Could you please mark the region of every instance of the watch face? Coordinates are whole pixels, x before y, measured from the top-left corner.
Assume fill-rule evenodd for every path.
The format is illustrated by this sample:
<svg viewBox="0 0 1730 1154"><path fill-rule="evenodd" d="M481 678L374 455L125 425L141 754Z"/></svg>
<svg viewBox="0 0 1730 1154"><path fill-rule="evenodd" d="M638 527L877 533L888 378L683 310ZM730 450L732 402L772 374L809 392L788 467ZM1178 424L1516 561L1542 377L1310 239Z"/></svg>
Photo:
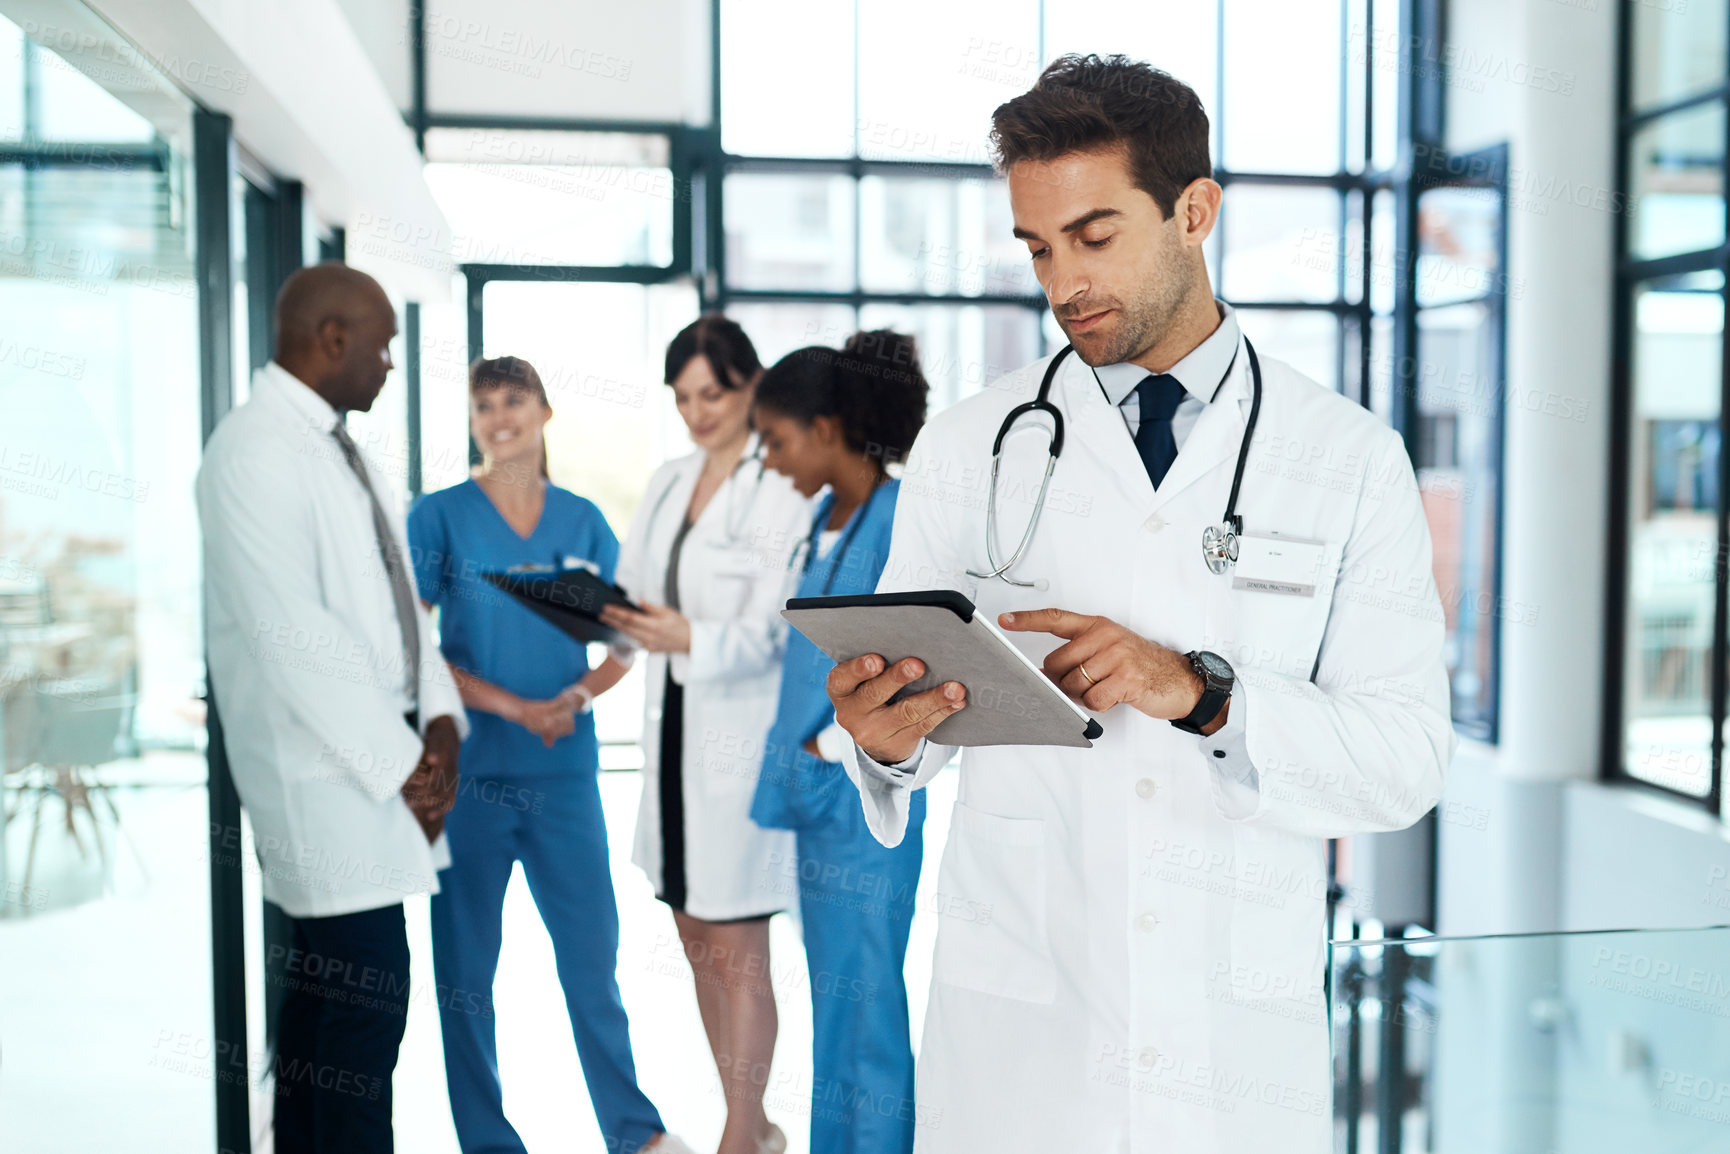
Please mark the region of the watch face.
<svg viewBox="0 0 1730 1154"><path fill-rule="evenodd" d="M1209 676L1222 680L1231 680L1235 677L1232 668L1223 658L1216 654L1206 651L1201 651L1197 655L1199 661Z"/></svg>

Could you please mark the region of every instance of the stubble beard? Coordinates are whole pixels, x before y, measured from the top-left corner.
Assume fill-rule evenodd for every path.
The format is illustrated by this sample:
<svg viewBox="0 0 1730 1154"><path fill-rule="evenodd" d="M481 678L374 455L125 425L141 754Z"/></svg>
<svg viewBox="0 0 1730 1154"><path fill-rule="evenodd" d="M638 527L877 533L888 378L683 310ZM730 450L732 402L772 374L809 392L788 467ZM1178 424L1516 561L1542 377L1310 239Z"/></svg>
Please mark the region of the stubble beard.
<svg viewBox="0 0 1730 1154"><path fill-rule="evenodd" d="M1168 333L1187 293L1188 286L1175 271L1170 275L1157 275L1146 282L1145 291L1130 301L1114 305L1118 312L1117 331L1095 350L1083 347L1088 335L1083 333L1082 342L1075 342L1077 355L1086 363L1093 367L1130 361L1146 352Z"/></svg>

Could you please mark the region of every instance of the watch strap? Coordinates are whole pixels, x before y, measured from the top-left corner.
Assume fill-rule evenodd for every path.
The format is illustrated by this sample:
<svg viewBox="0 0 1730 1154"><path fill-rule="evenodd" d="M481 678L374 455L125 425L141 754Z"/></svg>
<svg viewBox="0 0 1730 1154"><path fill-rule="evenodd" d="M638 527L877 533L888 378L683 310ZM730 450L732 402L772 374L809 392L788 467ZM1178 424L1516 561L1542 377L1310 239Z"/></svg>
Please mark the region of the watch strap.
<svg viewBox="0 0 1730 1154"><path fill-rule="evenodd" d="M1204 728L1214 720L1230 698L1232 683L1222 685L1209 675L1201 663L1197 651L1186 655L1197 674L1203 680L1203 690L1197 704L1189 714L1170 723L1177 729L1199 736Z"/></svg>

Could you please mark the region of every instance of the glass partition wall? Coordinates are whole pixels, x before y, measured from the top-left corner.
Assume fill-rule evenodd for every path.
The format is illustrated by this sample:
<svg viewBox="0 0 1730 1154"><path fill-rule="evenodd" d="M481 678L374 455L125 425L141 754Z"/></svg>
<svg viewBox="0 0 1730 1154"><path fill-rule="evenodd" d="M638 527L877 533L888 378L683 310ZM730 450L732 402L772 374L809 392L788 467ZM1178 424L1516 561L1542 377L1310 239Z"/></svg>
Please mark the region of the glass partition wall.
<svg viewBox="0 0 1730 1154"><path fill-rule="evenodd" d="M174 1134L179 1149L213 1146L212 1082L218 1067L212 1019L198 532L190 494L201 446L200 336L190 194L192 105L80 4L32 4L27 21L0 20L0 745L4 748L0 850L0 1029L0 1109L7 1150L135 1149L139 1134Z"/></svg>
<svg viewBox="0 0 1730 1154"><path fill-rule="evenodd" d="M1730 527L1722 494L1727 462L1723 450L1725 294L1730 248L1726 243L1726 61L1730 56L1730 33L1723 4L1666 7L1627 4L1622 13L1621 181L1629 212L1617 214L1620 244L1611 454L1613 463L1611 604L1622 617L1611 629L1604 757L1607 774L1690 798L1721 815L1727 676L1726 618Z"/></svg>

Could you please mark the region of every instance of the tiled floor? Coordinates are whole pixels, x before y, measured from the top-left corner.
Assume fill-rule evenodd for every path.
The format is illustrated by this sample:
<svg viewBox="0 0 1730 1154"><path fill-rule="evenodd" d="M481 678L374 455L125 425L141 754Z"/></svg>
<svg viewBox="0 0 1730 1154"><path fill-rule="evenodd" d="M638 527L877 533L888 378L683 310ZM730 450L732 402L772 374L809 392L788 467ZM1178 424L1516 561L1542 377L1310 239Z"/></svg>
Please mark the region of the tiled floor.
<svg viewBox="0 0 1730 1154"><path fill-rule="evenodd" d="M714 1149L725 1117L718 1081L697 1014L693 985L668 910L655 900L646 878L628 861L641 781L636 773L608 773L601 778L621 914L620 985L630 1019L640 1080L669 1126L701 1152ZM518 871L506 896L504 953L495 990L506 1110L532 1154L547 1151L600 1154L605 1149L590 1110L554 970L551 946ZM771 962L780 1013L780 1035L766 1100L768 1111L787 1133L792 1154L806 1153L810 1084L811 1015L803 949L791 918L777 917L772 924ZM435 1005L417 999L410 1013L409 1034L396 1080L398 1148L431 1154L456 1154L444 1090ZM916 1042L924 1011L935 927L930 900L955 788L952 771L932 784L920 897L906 969ZM412 978L422 989L431 988L425 902L410 909L417 970Z"/></svg>
<svg viewBox="0 0 1730 1154"><path fill-rule="evenodd" d="M52 825L59 803L51 801L28 908L13 900L0 921L0 1149L9 1154L192 1154L214 1148L212 1078L242 1069L212 1048L206 794L198 785L170 784L123 791L116 798L131 845L120 844L109 879ZM669 1125L700 1151L713 1150L725 1112L697 1013L692 982L668 913L627 858L641 783L636 773L607 773L601 778L621 914L620 983L631 1023L640 1078ZM508 1111L531 1152L604 1153L588 1102L546 935L519 873L506 896L504 951L496 989L501 1065ZM409 905L416 995L395 1084L398 1149L415 1154L454 1154L431 977L426 899ZM788 917L773 922L771 952L782 1026L768 1094L769 1112L788 1133L792 1152L805 1152L810 1076L810 1004L798 929ZM923 1016L935 928L929 900L956 783L952 772L933 783L920 901L907 968L916 1037ZM151 780L194 781L199 761L187 755L156 758ZM17 882L28 834L27 824L12 823L7 850ZM262 1069L262 1040L254 1022L250 1068Z"/></svg>

